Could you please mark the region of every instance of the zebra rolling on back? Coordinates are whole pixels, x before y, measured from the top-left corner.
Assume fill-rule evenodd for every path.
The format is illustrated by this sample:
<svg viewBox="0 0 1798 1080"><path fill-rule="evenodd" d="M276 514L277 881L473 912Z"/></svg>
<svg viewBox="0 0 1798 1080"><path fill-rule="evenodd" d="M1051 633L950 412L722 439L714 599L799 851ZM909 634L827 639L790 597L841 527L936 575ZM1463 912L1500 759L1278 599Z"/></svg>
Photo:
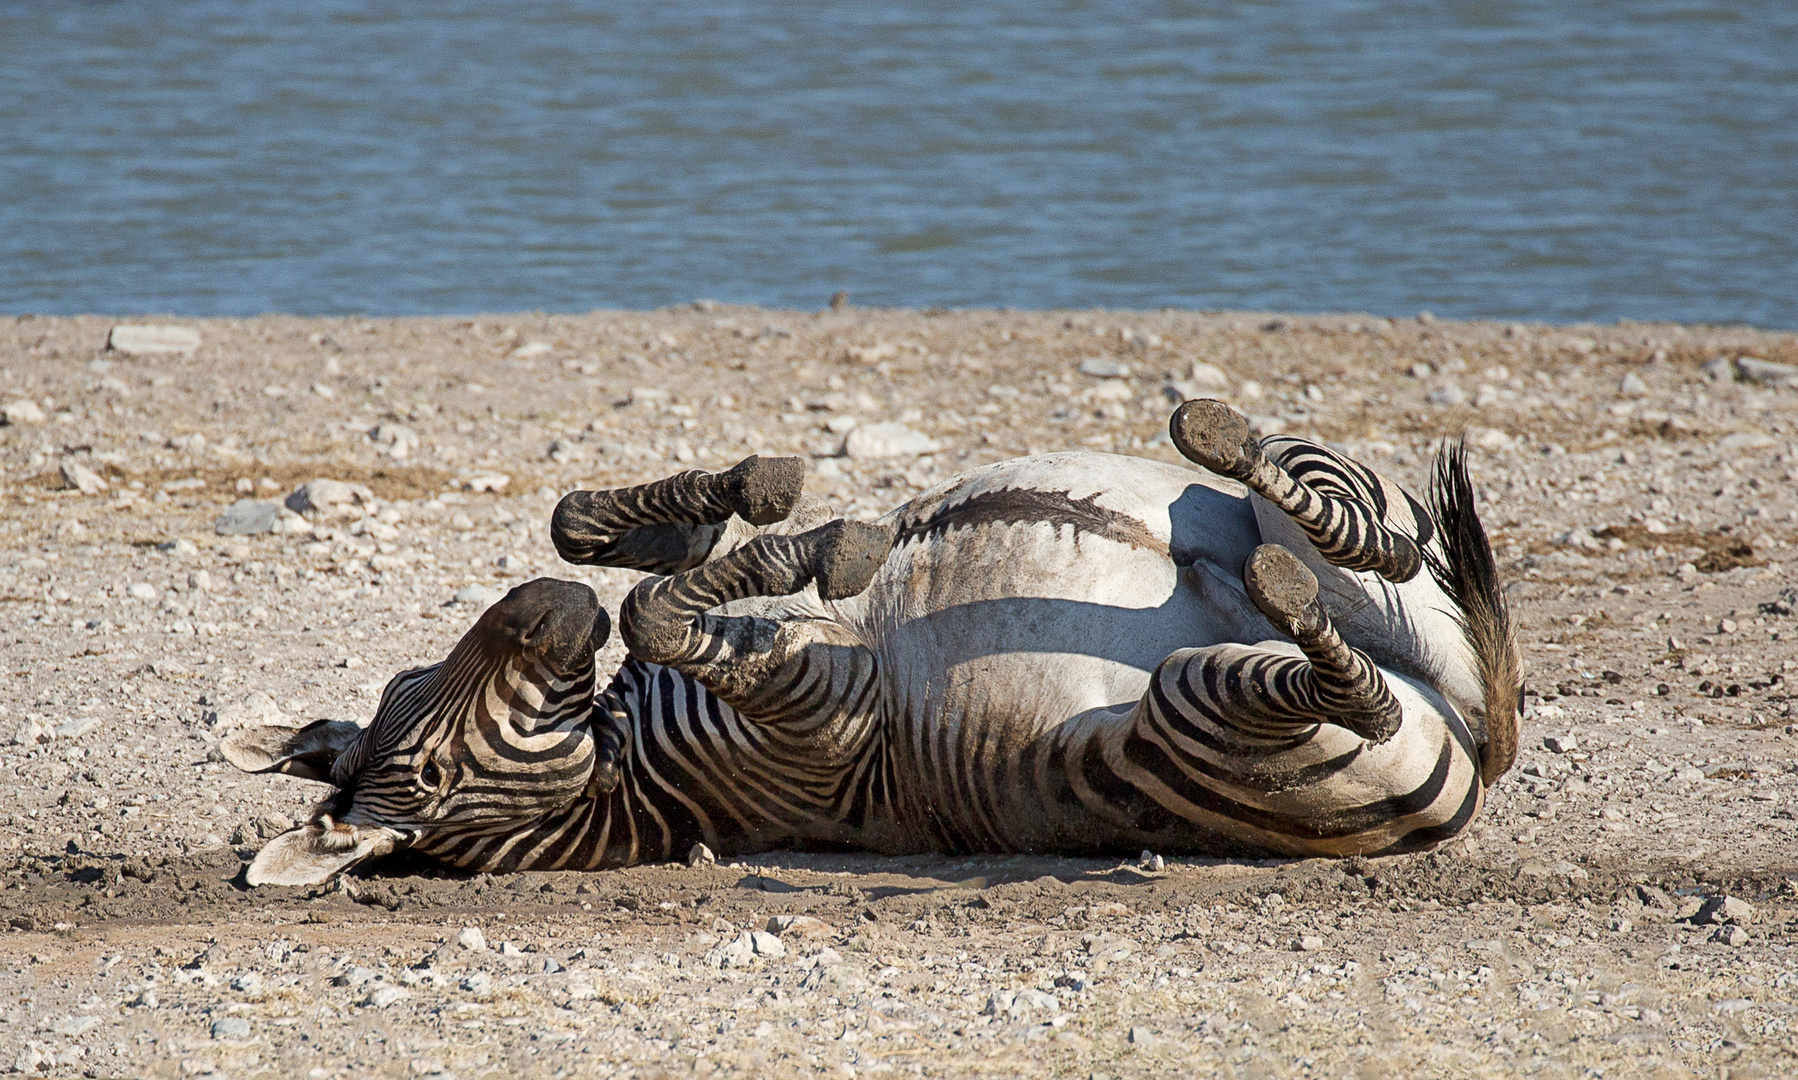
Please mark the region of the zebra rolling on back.
<svg viewBox="0 0 1798 1080"><path fill-rule="evenodd" d="M551 523L556 547L568 561L652 571L624 600L618 625L631 655L602 688L593 661L611 623L586 585L543 578L518 587L484 613L444 662L396 676L367 728L342 722L240 731L222 749L240 769L288 773L334 785L308 823L271 841L249 868L250 883L317 883L361 861L405 847L467 870L592 869L676 858L700 841L724 855L795 846L882 851L1346 855L1424 849L1464 830L1517 752L1522 664L1459 448L1439 459L1427 505L1366 467L1295 437L1255 441L1241 416L1219 402L1192 401L1173 416L1173 443L1202 470L1103 454L1061 453L996 463L948 480L873 523L828 520L802 494L797 460L751 458L724 474L690 472L639 487L566 496Z"/></svg>

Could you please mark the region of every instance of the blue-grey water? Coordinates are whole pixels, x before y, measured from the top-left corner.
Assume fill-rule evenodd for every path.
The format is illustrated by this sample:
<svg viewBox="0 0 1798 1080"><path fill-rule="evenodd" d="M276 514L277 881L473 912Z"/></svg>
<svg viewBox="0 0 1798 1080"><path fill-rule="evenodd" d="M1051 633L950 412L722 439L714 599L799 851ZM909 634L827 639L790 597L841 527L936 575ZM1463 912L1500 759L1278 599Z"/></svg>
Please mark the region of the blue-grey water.
<svg viewBox="0 0 1798 1080"><path fill-rule="evenodd" d="M1788 0L1434 0L1430 2L807 2L502 3L497 0L115 3L0 0L0 311L410 313L652 306L696 298L814 307L842 288L859 304L1260 308L1575 320L1631 317L1798 327L1798 4Z"/></svg>

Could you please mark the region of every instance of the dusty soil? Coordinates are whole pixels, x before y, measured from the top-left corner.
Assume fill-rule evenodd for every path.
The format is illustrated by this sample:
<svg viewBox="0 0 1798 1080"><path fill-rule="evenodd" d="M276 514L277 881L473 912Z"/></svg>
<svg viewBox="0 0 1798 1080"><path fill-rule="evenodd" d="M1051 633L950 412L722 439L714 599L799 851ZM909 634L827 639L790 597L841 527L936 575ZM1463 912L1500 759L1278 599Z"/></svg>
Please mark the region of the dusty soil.
<svg viewBox="0 0 1798 1080"><path fill-rule="evenodd" d="M923 1075L1340 1077L1419 1076L1782 1076L1798 1071L1798 775L1787 681L1793 673L1798 394L1754 360L1798 361L1798 338L1743 329L1636 324L1566 327L1190 312L784 312L699 305L649 313L380 320L269 318L188 322L203 340L192 354L133 356L107 349L110 318L0 321L0 635L0 1066L63 1075ZM872 516L960 468L1038 450L1081 446L1174 459L1161 434L1174 398L1204 392L1238 403L1259 425L1323 438L1418 486L1438 437L1469 430L1483 506L1521 624L1532 690L1524 753L1468 836L1426 856L1342 862L1107 861L787 855L606 873L457 878L399 862L325 890L240 888L241 862L321 792L311 784L232 773L213 750L232 726L281 718L365 718L394 670L440 657L494 590L544 572L589 581L613 609L637 575L560 567L543 531L558 493L731 463L752 450L806 454L811 488L851 515ZM364 499L252 536L218 536L213 521L237 499L277 501L314 476L365 485ZM941 443L938 452L880 459L836 456L852 420L901 422ZM740 939L781 915L812 915L777 935Z"/></svg>

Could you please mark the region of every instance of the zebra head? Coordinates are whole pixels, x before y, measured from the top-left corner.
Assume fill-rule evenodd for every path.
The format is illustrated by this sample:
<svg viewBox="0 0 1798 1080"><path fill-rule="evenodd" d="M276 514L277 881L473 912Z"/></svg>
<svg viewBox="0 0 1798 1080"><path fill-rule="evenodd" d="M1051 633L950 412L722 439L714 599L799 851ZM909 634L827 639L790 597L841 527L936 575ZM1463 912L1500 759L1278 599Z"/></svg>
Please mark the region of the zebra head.
<svg viewBox="0 0 1798 1080"><path fill-rule="evenodd" d="M220 747L229 762L249 772L279 772L333 784L337 790L316 807L309 823L275 838L258 854L245 875L249 884L319 884L358 862L407 847L444 857L487 838L503 838L582 796L592 783L607 786L603 733L594 729L594 655L609 637L610 621L590 587L579 583L542 578L515 588L485 612L442 663L401 672L388 684L369 726L322 720L302 728L263 727L232 734Z"/></svg>

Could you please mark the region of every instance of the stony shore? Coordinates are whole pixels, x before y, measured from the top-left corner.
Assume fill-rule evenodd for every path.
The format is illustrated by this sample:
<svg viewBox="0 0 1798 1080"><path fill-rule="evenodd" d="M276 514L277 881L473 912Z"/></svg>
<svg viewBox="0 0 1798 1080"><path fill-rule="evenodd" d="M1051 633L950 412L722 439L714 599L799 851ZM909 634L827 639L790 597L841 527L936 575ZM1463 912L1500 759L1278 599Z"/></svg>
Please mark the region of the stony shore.
<svg viewBox="0 0 1798 1080"><path fill-rule="evenodd" d="M0 318L0 636L0 1069L84 1076L860 1075L1367 1077L1392 1076L1782 1076L1798 1070L1798 735L1788 689L1798 654L1798 336L1745 329L1639 324L1570 327L1258 313L764 310L701 304L662 311L403 319ZM809 488L850 516L873 517L963 468L1029 452L1081 447L1176 460L1162 433L1174 402L1189 395L1231 400L1259 426L1321 438L1419 489L1441 438L1467 433L1482 507L1522 630L1531 691L1524 753L1468 836L1433 854L1379 861L1230 863L786 855L601 874L459 879L405 866L324 890L239 888L241 862L321 793L295 779L239 776L217 759L218 738L247 722L366 717L394 671L441 657L481 608L510 585L544 573L590 582L612 610L639 575L559 565L544 530L560 493L727 465L754 451L805 455Z"/></svg>

